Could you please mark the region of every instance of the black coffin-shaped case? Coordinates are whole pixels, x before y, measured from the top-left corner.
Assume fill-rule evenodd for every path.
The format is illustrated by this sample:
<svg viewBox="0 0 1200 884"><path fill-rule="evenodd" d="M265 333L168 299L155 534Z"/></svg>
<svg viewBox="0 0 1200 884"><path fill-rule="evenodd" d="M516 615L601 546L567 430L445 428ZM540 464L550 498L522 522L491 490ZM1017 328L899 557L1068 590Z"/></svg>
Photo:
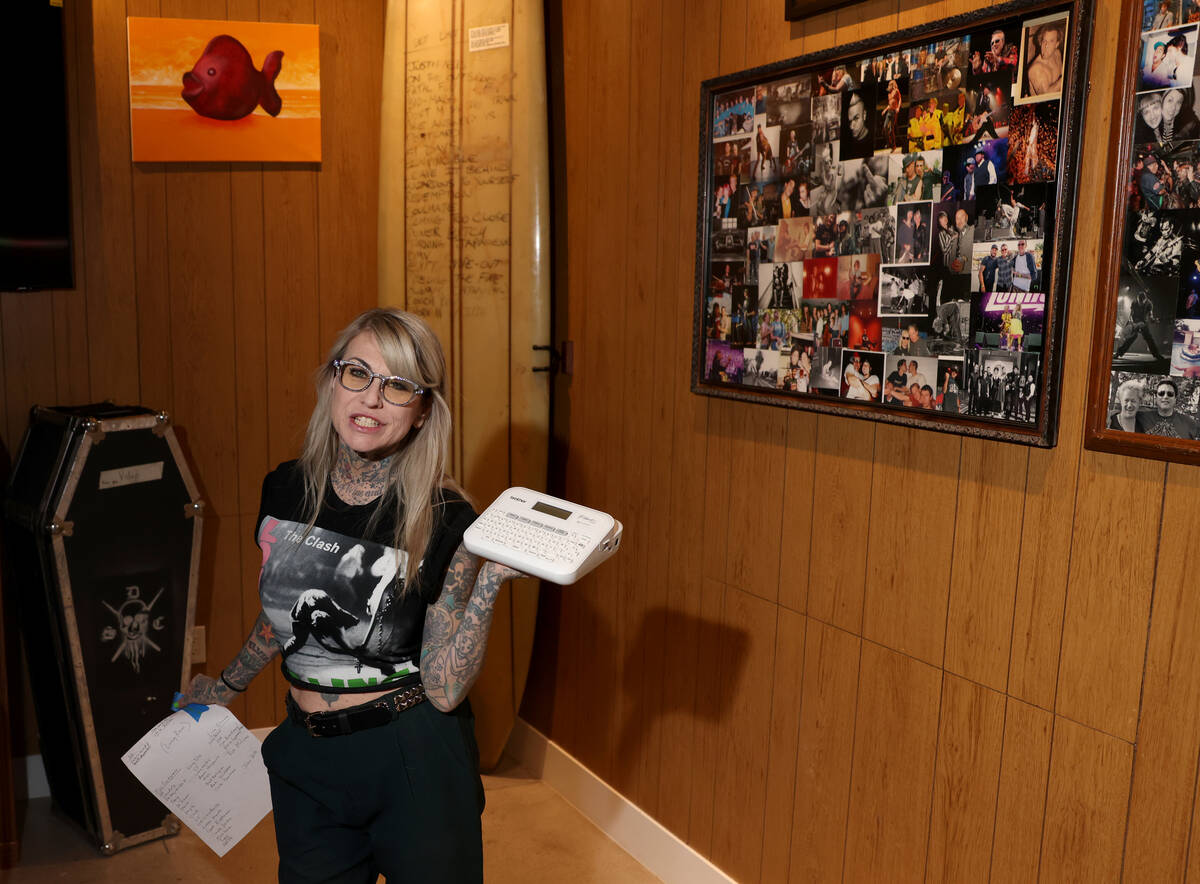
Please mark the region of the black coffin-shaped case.
<svg viewBox="0 0 1200 884"><path fill-rule="evenodd" d="M5 552L33 689L42 755L54 804L88 831L104 854L179 831L179 821L128 772L120 757L170 710L173 695L189 677L203 506L167 416L144 408L101 404L66 408L34 408L5 496Z"/></svg>

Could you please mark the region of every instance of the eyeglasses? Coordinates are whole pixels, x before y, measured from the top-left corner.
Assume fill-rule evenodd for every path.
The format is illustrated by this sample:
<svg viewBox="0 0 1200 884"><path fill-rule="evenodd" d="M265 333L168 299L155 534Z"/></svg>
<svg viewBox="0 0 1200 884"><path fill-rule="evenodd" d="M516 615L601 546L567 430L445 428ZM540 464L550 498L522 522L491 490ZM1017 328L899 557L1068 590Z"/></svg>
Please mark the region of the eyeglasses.
<svg viewBox="0 0 1200 884"><path fill-rule="evenodd" d="M1169 397L1173 398L1176 396L1176 392L1169 389L1156 391L1156 395L1159 397Z"/></svg>
<svg viewBox="0 0 1200 884"><path fill-rule="evenodd" d="M382 397L388 403L397 406L406 406L426 391L411 380L397 376L388 376L376 373L360 363L334 359L332 363L337 381L347 390L353 392L362 392L368 389L375 379L380 379Z"/></svg>

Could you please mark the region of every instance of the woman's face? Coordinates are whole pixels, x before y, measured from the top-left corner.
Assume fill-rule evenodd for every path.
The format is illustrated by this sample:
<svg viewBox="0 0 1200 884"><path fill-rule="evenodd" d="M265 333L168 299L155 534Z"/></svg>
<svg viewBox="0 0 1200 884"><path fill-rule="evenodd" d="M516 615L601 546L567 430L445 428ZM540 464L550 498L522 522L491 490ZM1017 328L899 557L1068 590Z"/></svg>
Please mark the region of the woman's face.
<svg viewBox="0 0 1200 884"><path fill-rule="evenodd" d="M1183 104L1183 96L1181 92L1177 90L1173 90L1166 93L1163 98L1161 112L1162 117L1169 121L1173 121L1179 113Z"/></svg>
<svg viewBox="0 0 1200 884"><path fill-rule="evenodd" d="M1162 105L1160 102L1152 101L1141 107L1141 115L1146 125L1155 130L1161 123L1163 114L1162 111Z"/></svg>
<svg viewBox="0 0 1200 884"><path fill-rule="evenodd" d="M336 378L332 378L331 420L335 431L343 442L358 454L369 459L380 459L397 451L411 430L422 425L425 419L425 396L419 396L405 406L396 406L384 400L381 394L381 382L376 379L362 392L352 392L344 388ZM387 365L373 333L363 332L352 339L341 358L345 361L357 362L373 372L385 375L395 374Z"/></svg>
<svg viewBox="0 0 1200 884"><path fill-rule="evenodd" d="M1119 406L1121 414L1128 418L1134 417L1138 411L1139 399L1139 392L1135 389L1128 389L1121 392L1119 398Z"/></svg>

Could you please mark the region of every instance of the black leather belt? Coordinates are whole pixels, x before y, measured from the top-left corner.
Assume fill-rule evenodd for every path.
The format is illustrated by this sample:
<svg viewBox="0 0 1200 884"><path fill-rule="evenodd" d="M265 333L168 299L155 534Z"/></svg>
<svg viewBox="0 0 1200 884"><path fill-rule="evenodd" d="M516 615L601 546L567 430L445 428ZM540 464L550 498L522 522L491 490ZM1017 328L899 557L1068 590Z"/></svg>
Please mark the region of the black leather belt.
<svg viewBox="0 0 1200 884"><path fill-rule="evenodd" d="M325 712L305 712L295 701L289 691L286 697L286 706L290 719L306 728L313 737L326 737L347 735L359 731L388 724L396 719L404 711L425 701L426 697L422 684L418 682L361 705Z"/></svg>

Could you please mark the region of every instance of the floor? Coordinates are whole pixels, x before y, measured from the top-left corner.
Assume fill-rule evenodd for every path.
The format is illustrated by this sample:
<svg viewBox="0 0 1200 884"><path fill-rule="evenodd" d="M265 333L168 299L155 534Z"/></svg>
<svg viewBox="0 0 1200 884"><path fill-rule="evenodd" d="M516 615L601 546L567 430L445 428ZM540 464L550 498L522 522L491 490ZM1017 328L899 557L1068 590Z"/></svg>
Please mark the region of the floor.
<svg viewBox="0 0 1200 884"><path fill-rule="evenodd" d="M527 884L568 881L572 884L649 884L660 881L547 785L506 757L492 774L483 776L488 805L483 818L485 880L490 884ZM219 858L186 829L177 837L157 840L129 849L108 858L101 856L86 835L72 822L52 811L49 798L38 798L23 807L22 856L20 864L0 875L5 884L47 884L58 880L75 884L132 884L136 882L183 882L199 884L267 884L276 880L276 855L270 814L223 858Z"/></svg>

